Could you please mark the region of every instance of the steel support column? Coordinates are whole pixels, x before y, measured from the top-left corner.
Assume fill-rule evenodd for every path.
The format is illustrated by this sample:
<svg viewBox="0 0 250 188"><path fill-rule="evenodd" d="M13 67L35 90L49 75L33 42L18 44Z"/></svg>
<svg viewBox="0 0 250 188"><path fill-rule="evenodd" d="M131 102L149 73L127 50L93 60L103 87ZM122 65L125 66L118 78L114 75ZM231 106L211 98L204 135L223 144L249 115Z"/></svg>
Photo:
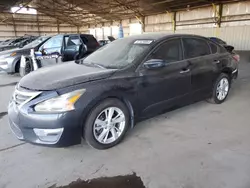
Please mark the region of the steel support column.
<svg viewBox="0 0 250 188"><path fill-rule="evenodd" d="M15 37L17 37L17 33L16 29L15 20L13 15L12 13L12 18L13 26Z"/></svg>

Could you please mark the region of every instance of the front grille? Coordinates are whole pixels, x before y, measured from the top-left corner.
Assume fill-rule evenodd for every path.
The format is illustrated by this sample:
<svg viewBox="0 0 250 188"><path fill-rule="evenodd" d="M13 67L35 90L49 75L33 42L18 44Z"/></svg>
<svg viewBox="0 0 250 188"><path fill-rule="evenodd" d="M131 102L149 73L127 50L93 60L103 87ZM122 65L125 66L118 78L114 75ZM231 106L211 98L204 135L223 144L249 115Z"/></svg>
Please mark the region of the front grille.
<svg viewBox="0 0 250 188"><path fill-rule="evenodd" d="M24 90L20 91L16 89L13 95L13 100L18 107L22 106L23 105L31 100L40 94L42 92L35 92L27 90L23 91Z"/></svg>
<svg viewBox="0 0 250 188"><path fill-rule="evenodd" d="M13 122L10 120L9 119L9 124L12 131L16 136L18 139L23 139L23 134L19 127Z"/></svg>

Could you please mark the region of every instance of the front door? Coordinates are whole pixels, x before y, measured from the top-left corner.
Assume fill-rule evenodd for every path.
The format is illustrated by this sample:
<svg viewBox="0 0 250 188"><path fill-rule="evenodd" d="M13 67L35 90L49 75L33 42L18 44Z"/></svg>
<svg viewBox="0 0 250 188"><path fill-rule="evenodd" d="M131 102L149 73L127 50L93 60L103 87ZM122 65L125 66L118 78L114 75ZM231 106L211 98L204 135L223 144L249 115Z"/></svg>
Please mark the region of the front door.
<svg viewBox="0 0 250 188"><path fill-rule="evenodd" d="M57 64L62 62L61 59L61 53L63 42L63 35L58 35L53 37L43 44L39 49L39 51L43 54L39 57L36 58L39 60L40 60L42 67L44 66Z"/></svg>
<svg viewBox="0 0 250 188"><path fill-rule="evenodd" d="M147 69L142 66L139 71L140 76L138 86L139 84L139 97L141 109L144 112L140 115L146 117L151 115L162 111L162 110L170 108L175 105L183 99L190 92L190 88L191 82L189 65L187 61L183 59L183 54L182 47L180 39L171 39L164 42L157 47L148 58L147 60L154 59L160 59L165 61L165 66L161 68L151 70Z"/></svg>

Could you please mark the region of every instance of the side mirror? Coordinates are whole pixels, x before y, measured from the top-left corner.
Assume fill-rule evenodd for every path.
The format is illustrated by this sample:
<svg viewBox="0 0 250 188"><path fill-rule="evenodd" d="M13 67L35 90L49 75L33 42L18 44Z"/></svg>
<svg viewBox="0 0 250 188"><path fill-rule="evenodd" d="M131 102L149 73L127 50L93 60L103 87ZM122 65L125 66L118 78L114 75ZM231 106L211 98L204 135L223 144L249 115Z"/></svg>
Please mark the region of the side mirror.
<svg viewBox="0 0 250 188"><path fill-rule="evenodd" d="M142 65L147 69L157 69L161 68L165 66L165 61L160 59L152 59L147 61Z"/></svg>
<svg viewBox="0 0 250 188"><path fill-rule="evenodd" d="M225 47L227 51L231 53L234 49L234 47L229 45L225 45L224 47Z"/></svg>

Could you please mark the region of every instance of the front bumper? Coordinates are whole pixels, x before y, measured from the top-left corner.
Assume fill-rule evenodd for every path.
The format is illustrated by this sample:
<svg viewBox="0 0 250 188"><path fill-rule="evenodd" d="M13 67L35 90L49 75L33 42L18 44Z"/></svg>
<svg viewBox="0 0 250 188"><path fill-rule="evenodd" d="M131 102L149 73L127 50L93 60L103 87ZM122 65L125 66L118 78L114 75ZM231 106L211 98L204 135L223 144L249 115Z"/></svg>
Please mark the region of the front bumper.
<svg viewBox="0 0 250 188"><path fill-rule="evenodd" d="M38 144L54 146L67 146L81 143L81 139L82 133L79 123L78 113L74 111L58 114L41 114L29 113L27 108L23 107L19 109L13 100L9 105L8 111L10 128L15 135L19 140L23 140L31 143Z"/></svg>
<svg viewBox="0 0 250 188"><path fill-rule="evenodd" d="M0 58L0 70L10 73L14 72L14 67L15 57L8 57L6 58Z"/></svg>

